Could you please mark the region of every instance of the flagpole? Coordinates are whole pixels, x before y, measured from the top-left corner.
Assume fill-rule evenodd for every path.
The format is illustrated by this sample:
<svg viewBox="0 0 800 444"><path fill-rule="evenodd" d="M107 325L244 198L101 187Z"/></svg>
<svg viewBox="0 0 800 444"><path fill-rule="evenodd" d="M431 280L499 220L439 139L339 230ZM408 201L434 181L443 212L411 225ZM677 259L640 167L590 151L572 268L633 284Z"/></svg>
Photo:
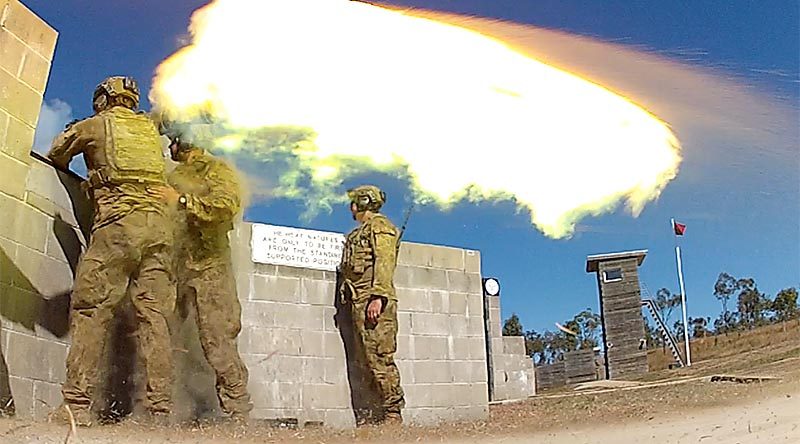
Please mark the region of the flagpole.
<svg viewBox="0 0 800 444"><path fill-rule="evenodd" d="M677 236L675 232L676 228L674 218L672 218L671 222L675 244L676 259L680 290L681 294L682 312L684 332L685 352L686 362L687 366L691 366L691 360L690 343L688 329L686 295L683 276L681 255L680 248L677 243Z"/></svg>

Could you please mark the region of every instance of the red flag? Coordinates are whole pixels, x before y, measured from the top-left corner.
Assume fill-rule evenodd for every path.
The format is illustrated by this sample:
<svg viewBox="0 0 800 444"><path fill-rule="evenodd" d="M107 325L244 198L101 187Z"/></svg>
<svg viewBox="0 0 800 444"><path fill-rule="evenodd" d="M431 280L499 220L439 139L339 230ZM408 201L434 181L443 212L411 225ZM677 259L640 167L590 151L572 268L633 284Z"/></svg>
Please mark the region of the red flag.
<svg viewBox="0 0 800 444"><path fill-rule="evenodd" d="M684 235L684 233L686 229L686 225L677 222L673 222L674 234L680 236Z"/></svg>

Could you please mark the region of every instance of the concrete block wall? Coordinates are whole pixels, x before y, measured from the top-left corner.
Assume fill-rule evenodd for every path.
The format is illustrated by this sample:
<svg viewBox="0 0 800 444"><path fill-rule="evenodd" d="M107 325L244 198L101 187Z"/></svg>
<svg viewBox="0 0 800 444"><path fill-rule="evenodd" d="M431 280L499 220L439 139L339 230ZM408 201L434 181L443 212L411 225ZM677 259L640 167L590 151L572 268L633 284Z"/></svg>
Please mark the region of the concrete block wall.
<svg viewBox="0 0 800 444"><path fill-rule="evenodd" d="M67 351L67 321L68 293L72 279L72 268L80 252L83 236L74 217L73 206L61 181L78 182L64 174L60 175L30 155L32 143L58 33L16 0L1 0L0 5L0 169L2 179L0 183L0 358L6 363L7 375L0 371L0 387L8 380L18 416L41 418L60 401L60 384L65 377L64 364ZM57 219L56 214L63 214L63 218Z"/></svg>
<svg viewBox="0 0 800 444"><path fill-rule="evenodd" d="M250 370L250 388L254 396L254 417L274 419L296 417L299 423L321 422L333 427L352 427L364 387L353 386L348 369L347 317L336 300L336 272L252 263L250 247L251 224L241 224L232 236L239 294L243 307L243 331L240 337L240 349ZM400 252L395 280L398 293L398 319L399 325L397 361L406 398L405 416L411 423L424 424L450 420L484 418L488 413L488 396L479 253L453 248L404 243Z"/></svg>
<svg viewBox="0 0 800 444"><path fill-rule="evenodd" d="M493 296L485 295L487 335L489 354L488 368L491 372L490 385L491 401L497 401L523 399L536 394L535 372L532 358L526 354L524 337L502 336L500 301L500 296Z"/></svg>

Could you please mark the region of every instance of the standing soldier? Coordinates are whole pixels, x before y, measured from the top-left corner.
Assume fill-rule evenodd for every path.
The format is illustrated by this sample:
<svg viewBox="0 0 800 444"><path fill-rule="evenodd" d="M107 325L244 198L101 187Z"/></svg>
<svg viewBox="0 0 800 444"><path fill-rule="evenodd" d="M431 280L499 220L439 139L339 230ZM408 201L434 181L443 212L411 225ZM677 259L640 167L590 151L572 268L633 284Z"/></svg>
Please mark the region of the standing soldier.
<svg viewBox="0 0 800 444"><path fill-rule="evenodd" d="M347 191L351 201L350 208L353 217L360 225L347 236L340 270L344 300L350 303L355 339L356 363L366 373L382 403L382 419L391 423L402 423L401 410L404 406L404 394L400 384L400 375L394 360L398 327L397 316L397 301L393 281L399 237L398 230L389 219L378 212L386 200L385 193L375 186L367 185Z"/></svg>
<svg viewBox="0 0 800 444"><path fill-rule="evenodd" d="M154 415L165 415L171 411L172 371L170 337L165 314L174 310L175 290L171 265L173 237L164 203L148 194L146 186L166 184L166 167L159 134L153 122L146 116L136 112L139 102L139 92L135 81L128 77L110 77L97 86L93 96L94 116L71 125L55 139L48 156L56 166L66 169L73 157L82 153L88 170L88 179L83 185L93 200L94 218L90 242L78 266L71 299L71 326L72 344L66 361L67 377L61 390L66 408L56 412L55 419L66 420L70 409L78 425L90 426L93 421L92 406L97 385L100 381L101 360L108 330L116 309L126 296L130 295L139 325L139 340L144 358L147 386L147 408Z"/></svg>
<svg viewBox="0 0 800 444"><path fill-rule="evenodd" d="M170 146L172 158L180 164L169 175L169 187L154 187L150 192L164 201L179 208L176 236L176 270L178 277L178 313L186 313L187 304L194 304L201 345L206 359L215 372L217 395L223 412L236 420L246 420L252 407L247 389L248 371L239 354L236 339L241 330L241 306L237 296L228 235L241 208L240 188L235 172L225 162L210 155L202 149L175 138Z"/></svg>

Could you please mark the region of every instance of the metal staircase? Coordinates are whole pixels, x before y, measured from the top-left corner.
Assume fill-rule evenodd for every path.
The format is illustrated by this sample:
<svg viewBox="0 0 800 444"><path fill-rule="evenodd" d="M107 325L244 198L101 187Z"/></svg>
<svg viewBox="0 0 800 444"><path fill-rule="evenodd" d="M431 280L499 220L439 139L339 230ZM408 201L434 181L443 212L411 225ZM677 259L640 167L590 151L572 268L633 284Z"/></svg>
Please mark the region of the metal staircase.
<svg viewBox="0 0 800 444"><path fill-rule="evenodd" d="M658 329L664 339L665 343L671 352L676 361L683 367L686 365L684 359L681 355L677 345L677 342L659 315L657 309L655 302L651 299L642 299L641 305L649 310L651 316L655 321ZM650 297L649 293L645 288L645 293Z"/></svg>

